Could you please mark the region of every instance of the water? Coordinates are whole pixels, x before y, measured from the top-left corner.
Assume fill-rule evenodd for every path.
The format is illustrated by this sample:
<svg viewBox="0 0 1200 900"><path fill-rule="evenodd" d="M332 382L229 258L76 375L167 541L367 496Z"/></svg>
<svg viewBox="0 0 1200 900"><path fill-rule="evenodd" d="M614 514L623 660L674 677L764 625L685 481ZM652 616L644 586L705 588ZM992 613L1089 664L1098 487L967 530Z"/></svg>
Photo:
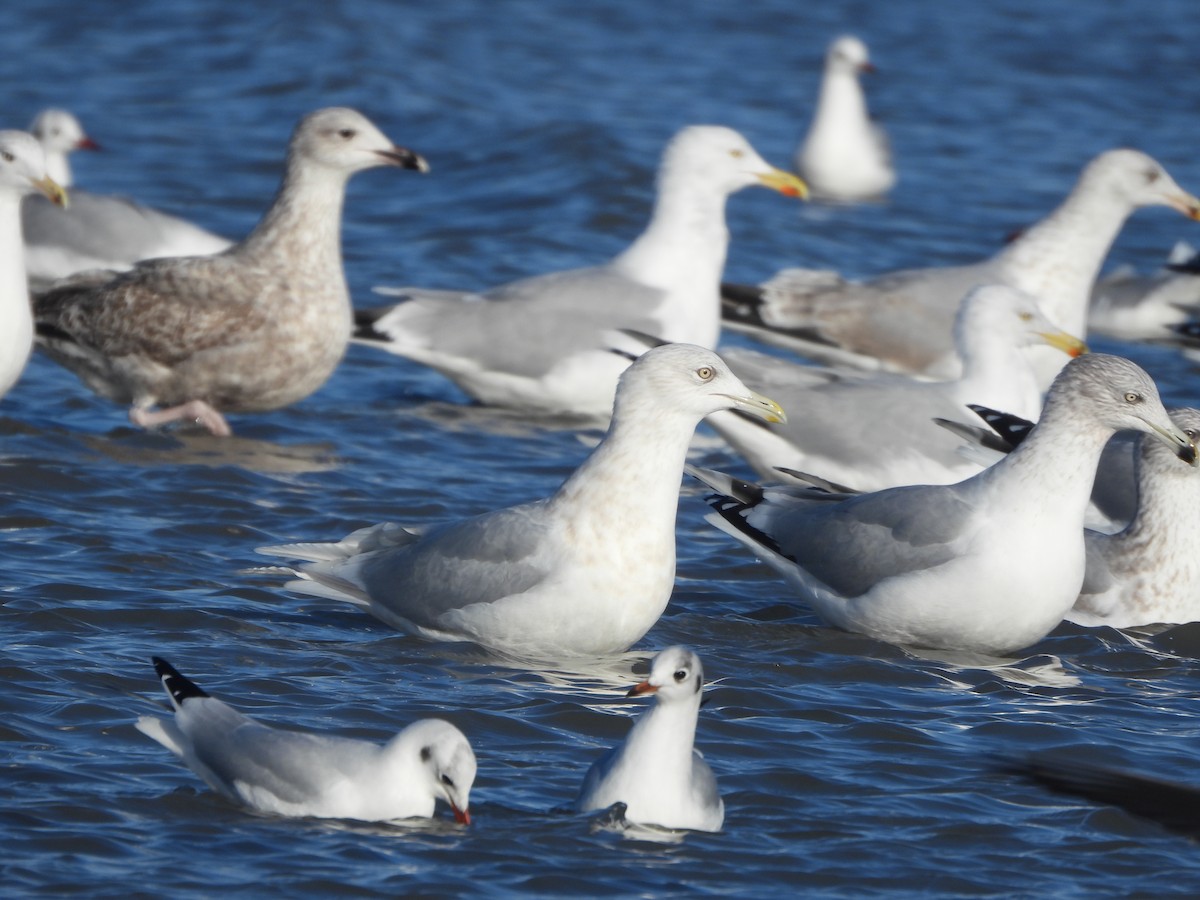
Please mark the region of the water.
<svg viewBox="0 0 1200 900"><path fill-rule="evenodd" d="M124 410L86 394L73 377L39 357L0 407L0 526L6 532L0 715L4 767L0 865L5 895L540 895L869 894L1009 895L1196 894L1200 870L1193 844L1112 809L1052 797L993 770L990 755L1050 747L1185 778L1194 773L1200 631L1187 625L1150 639L1065 626L1021 659L986 667L980 659L925 656L823 627L767 570L703 522L699 488L685 484L679 517L679 585L665 618L633 652L580 673L505 670L476 648L411 640L348 607L295 597L240 570L262 563L256 545L330 537L387 518L420 525L545 495L587 452L573 431L463 406L463 396L435 374L355 347L329 385L299 406L270 415L234 418L235 439L140 434L124 424ZM99 4L47 0L0 9L7 125L24 126L43 105L70 106L109 151L77 160L76 179L94 189L126 193L234 236L249 229L274 190L285 137L300 114L322 105L353 104L433 163L431 175L370 171L351 183L344 232L348 278L360 305L377 283L480 288L520 275L592 263L620 249L644 224L659 150L684 123L719 122L741 129L767 158L784 165L803 128L826 41L845 29L864 36L882 72L868 84L873 109L890 130L902 177L889 206L846 209L803 207L761 190L731 199L729 277L751 282L788 263L827 266L852 274L980 257L1058 202L1087 158L1107 147L1131 143L1157 156L1187 189L1200 190L1194 151L1196 18L1190 3L752 3L243 3ZM162 707L148 656L164 655L214 693L273 722L381 739L421 714L447 715L473 739L480 760L471 827L394 828L250 817L217 797L131 722ZM649 653L677 641L698 649L714 682L698 733L728 805L725 831L666 844L629 840L564 811L592 758L620 738L639 706L620 697ZM1110 260L1150 270L1178 238L1200 241L1200 229L1166 209L1135 215ZM1196 404L1200 376L1172 350L1100 342L1147 365L1171 402ZM708 436L696 454L701 464L744 470Z"/></svg>

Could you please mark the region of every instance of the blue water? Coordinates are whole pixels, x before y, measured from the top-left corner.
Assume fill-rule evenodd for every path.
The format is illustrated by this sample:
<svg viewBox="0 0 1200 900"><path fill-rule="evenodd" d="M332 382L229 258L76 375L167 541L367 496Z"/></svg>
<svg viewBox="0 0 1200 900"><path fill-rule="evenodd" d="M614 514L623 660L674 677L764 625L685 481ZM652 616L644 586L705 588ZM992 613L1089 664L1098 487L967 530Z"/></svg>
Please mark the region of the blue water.
<svg viewBox="0 0 1200 900"><path fill-rule="evenodd" d="M704 523L700 489L685 484L679 515L679 584L666 616L631 653L580 673L506 670L473 646L428 644L397 633L352 608L296 597L240 570L259 564L256 545L333 537L386 518L419 525L545 495L587 452L573 431L472 407L442 378L386 355L354 347L328 386L290 410L234 419L235 439L145 434L40 356L0 406L0 525L5 535L0 674L0 892L7 896L621 895L1196 895L1200 863L1194 844L1113 809L1057 798L993 770L990 756L1048 747L1183 778L1196 774L1200 631L1187 625L1150 639L1066 626L1007 667L925 656L824 627L767 570ZM1126 143L1151 152L1187 190L1200 191L1195 132L1200 21L1191 2L622 2L91 3L44 0L0 6L0 61L7 127L22 127L45 105L69 106L108 151L76 160L79 184L130 195L235 237L250 229L275 189L285 139L298 116L321 105L354 105L433 164L431 174L371 171L351 182L344 231L347 277L362 306L380 282L471 288L605 259L644 224L659 150L680 125L713 121L741 129L768 159L785 165L805 124L825 43L843 30L864 36L881 71L868 85L872 107L892 136L901 181L887 206L806 208L763 190L731 199L729 278L753 282L786 265L826 266L852 275L980 257L1055 205L1093 154ZM269 721L380 740L419 715L444 714L470 735L480 760L471 827L388 828L248 816L211 793L167 752L132 729L135 717L162 709L148 656L165 655L212 692ZM564 811L592 758L621 737L638 706L620 699L638 661L671 642L694 646L714 682L697 737L721 783L728 812L724 832L666 845L630 840ZM1162 208L1134 215L1109 261L1151 270L1179 238L1200 242L1200 227ZM1100 342L1147 365L1172 403L1198 403L1200 375L1173 350ZM746 472L711 436L701 436L697 461Z"/></svg>

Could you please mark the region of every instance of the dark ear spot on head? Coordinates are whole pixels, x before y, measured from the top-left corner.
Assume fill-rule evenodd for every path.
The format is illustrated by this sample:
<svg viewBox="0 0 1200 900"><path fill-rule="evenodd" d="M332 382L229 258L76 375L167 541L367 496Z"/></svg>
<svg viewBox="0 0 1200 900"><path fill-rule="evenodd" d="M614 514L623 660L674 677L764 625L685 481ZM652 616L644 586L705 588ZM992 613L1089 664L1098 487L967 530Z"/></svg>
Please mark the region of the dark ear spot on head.
<svg viewBox="0 0 1200 900"><path fill-rule="evenodd" d="M702 687L702 678L697 678L694 692L700 693Z"/></svg>
<svg viewBox="0 0 1200 900"><path fill-rule="evenodd" d="M420 753L420 757L423 762L427 762L431 759L432 753L431 747L427 746L421 748Z"/></svg>

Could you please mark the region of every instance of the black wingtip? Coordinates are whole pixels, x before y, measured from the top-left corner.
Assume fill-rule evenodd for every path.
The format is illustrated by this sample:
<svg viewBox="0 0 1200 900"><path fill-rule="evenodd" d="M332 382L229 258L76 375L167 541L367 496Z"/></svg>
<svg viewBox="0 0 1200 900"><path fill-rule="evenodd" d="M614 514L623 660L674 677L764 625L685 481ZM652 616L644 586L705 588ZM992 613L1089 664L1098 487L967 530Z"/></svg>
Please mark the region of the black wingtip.
<svg viewBox="0 0 1200 900"><path fill-rule="evenodd" d="M360 340L372 340L386 343L390 341L389 335L376 329L375 325L382 317L392 310L394 306L354 309L355 328L353 337ZM398 298L398 302L403 302L403 298Z"/></svg>
<svg viewBox="0 0 1200 900"><path fill-rule="evenodd" d="M1200 274L1200 252L1193 255L1185 261L1177 263L1167 263L1165 268L1171 271L1179 273L1196 275Z"/></svg>
<svg viewBox="0 0 1200 900"><path fill-rule="evenodd" d="M150 659L162 683L177 708L188 698L205 697L211 696L190 680L177 671L174 667L162 658L155 656Z"/></svg>
<svg viewBox="0 0 1200 900"><path fill-rule="evenodd" d="M1010 445L1008 450L1019 446L1034 428L1035 423L1016 415L995 410L985 406L973 404L968 404L968 408L982 419L996 434Z"/></svg>

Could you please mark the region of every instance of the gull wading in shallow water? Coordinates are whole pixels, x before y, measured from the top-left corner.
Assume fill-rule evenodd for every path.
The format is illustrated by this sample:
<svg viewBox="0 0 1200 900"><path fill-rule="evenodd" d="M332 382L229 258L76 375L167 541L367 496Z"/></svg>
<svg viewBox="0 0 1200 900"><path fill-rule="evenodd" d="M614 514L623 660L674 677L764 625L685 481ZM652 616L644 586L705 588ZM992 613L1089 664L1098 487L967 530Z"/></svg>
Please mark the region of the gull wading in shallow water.
<svg viewBox="0 0 1200 900"><path fill-rule="evenodd" d="M42 288L61 278L88 269L125 270L141 259L211 254L225 250L233 243L193 224L122 197L73 189L71 207L64 211L33 197L22 204L26 267L32 285ZM65 109L45 109L35 119L30 130L44 146L49 174L64 187L74 187L68 155L77 150L99 150L99 145L86 134L77 118Z"/></svg>
<svg viewBox="0 0 1200 900"><path fill-rule="evenodd" d="M441 719L422 719L405 728L385 744L271 727L244 715L199 688L162 659L155 657L153 663L174 709L174 718L139 717L135 727L174 753L212 788L231 800L257 812L286 816L384 821L433 816L438 798L449 804L458 822L469 825L469 796L476 773L476 759L467 738L451 724Z"/></svg>
<svg viewBox="0 0 1200 900"><path fill-rule="evenodd" d="M990 654L1012 653L1045 637L1067 614L1077 599L1086 571L1084 519L1100 454L1114 431L1139 430L1166 443L1178 457L1195 466L1197 450L1187 435L1171 422L1148 375L1133 363L1118 357L1096 354L1076 358L1065 367L1050 390L1040 422L1018 448L990 468L958 484L909 486L846 497L810 490L751 486L712 472L693 472L717 491L708 520L750 548L789 582L825 621L841 628L900 644Z"/></svg>
<svg viewBox="0 0 1200 900"><path fill-rule="evenodd" d="M417 153L394 145L362 114L346 108L326 108L303 117L290 139L283 183L268 212L248 237L224 253L213 256L159 259L143 262L127 273L84 272L35 296L37 340L46 353L79 376L94 391L117 402L131 403L130 420L143 428L178 420L196 420L215 434L230 434L223 412L259 412L281 408L306 397L323 385L343 357L352 329L352 310L342 265L340 229L345 186L352 173L383 165L425 171L429 167Z"/></svg>
<svg viewBox="0 0 1200 900"><path fill-rule="evenodd" d="M675 524L680 481L688 445L698 421L717 410L733 408L774 422L785 419L778 405L746 388L714 352L690 345L673 344L651 350L632 363L620 379L609 431L589 457L551 497L418 532L389 522L359 530L338 543L293 544L261 548L259 552L309 561L288 572L297 577L286 586L301 592L354 603L394 627L435 640L469 640L512 657L540 660L623 652L653 627L669 601L675 577Z"/></svg>
<svg viewBox="0 0 1200 900"><path fill-rule="evenodd" d="M629 690L629 698L653 693L657 702L635 721L623 743L609 750L589 768L575 805L579 812L607 809L617 803L625 804L624 818L628 821L667 828L719 832L724 820L724 807L714 775L700 753L693 747L703 685L703 672L698 655L684 647L674 646L661 651L652 661L649 677Z"/></svg>
<svg viewBox="0 0 1200 900"><path fill-rule="evenodd" d="M641 352L619 333L628 328L665 340L715 348L720 330L720 279L730 238L724 217L727 196L746 187L760 184L789 196L808 196L801 180L766 163L741 134L720 126L690 126L680 131L666 148L659 171L657 199L649 225L632 245L604 265L528 277L478 294L415 288L378 289L405 298L399 305L359 312L357 339L434 368L482 403L553 413L605 418L611 413L617 378L628 363L608 351L613 347Z"/></svg>

